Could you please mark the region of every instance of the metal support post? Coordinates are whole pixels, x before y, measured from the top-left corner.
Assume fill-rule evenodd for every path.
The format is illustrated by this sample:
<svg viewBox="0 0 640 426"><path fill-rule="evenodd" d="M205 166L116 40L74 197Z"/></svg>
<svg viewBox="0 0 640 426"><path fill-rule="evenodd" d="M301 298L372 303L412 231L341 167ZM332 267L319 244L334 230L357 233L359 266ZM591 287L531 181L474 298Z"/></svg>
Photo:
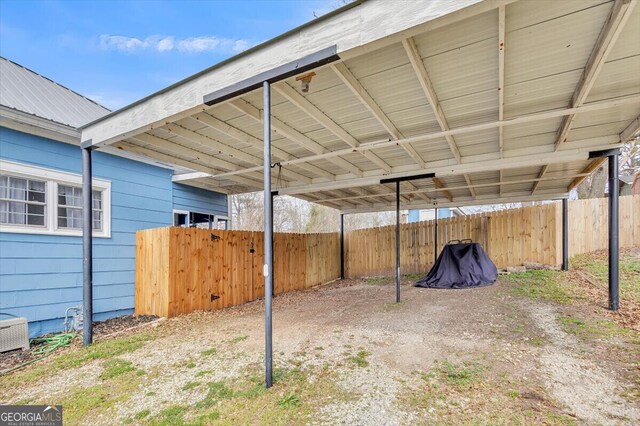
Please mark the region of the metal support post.
<svg viewBox="0 0 640 426"><path fill-rule="evenodd" d="M92 332L93 320L93 262L92 246L93 242L92 225L93 221L92 206L92 147L82 148L82 189L83 221L82 229L83 259L83 345L87 346L91 344L93 340Z"/></svg>
<svg viewBox="0 0 640 426"><path fill-rule="evenodd" d="M608 157L609 197L609 288L609 308L613 311L617 311L619 307L619 192L618 161L619 151L617 151Z"/></svg>
<svg viewBox="0 0 640 426"><path fill-rule="evenodd" d="M568 271L569 267L569 252L568 247L569 243L568 238L568 200L563 198L562 203L562 271Z"/></svg>
<svg viewBox="0 0 640 426"><path fill-rule="evenodd" d="M264 240L265 262L263 269L265 294L265 384L266 388L270 388L273 382L272 369L273 365L272 352L272 321L273 257L273 232L272 209L271 178L271 116L270 93L270 83L264 80L263 87L263 119L264 141L264 158L263 162L264 184Z"/></svg>
<svg viewBox="0 0 640 426"><path fill-rule="evenodd" d="M396 183L396 303L400 303L400 244L400 183L399 179Z"/></svg>

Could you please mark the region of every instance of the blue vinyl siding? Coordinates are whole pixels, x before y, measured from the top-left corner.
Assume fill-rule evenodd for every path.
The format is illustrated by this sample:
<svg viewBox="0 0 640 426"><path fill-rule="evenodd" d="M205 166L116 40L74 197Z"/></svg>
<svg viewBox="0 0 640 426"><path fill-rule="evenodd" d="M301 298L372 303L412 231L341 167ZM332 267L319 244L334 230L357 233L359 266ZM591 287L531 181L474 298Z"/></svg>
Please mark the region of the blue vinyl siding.
<svg viewBox="0 0 640 426"><path fill-rule="evenodd" d="M94 238L94 320L101 320L134 312L135 232L138 230L172 225L172 208L188 208L227 215L226 195L172 183L169 170L96 151L93 156L93 176L111 181L111 238ZM82 237L9 233L0 233L0 311L27 317L30 323L30 335L35 336L61 330L66 308L82 304ZM79 147L0 127L0 158L11 161L80 174L81 170L81 153Z"/></svg>
<svg viewBox="0 0 640 426"><path fill-rule="evenodd" d="M227 195L210 191L199 188L173 183L173 208L177 210L184 210L196 212L227 216L228 212L227 207Z"/></svg>

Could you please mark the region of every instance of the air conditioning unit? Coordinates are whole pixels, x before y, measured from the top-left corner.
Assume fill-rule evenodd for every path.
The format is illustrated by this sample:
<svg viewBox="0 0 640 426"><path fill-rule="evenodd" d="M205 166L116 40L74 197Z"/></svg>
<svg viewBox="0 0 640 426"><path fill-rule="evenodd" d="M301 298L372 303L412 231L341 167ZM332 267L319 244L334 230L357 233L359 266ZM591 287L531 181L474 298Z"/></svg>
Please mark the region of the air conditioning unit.
<svg viewBox="0 0 640 426"><path fill-rule="evenodd" d="M4 352L16 349L20 349L25 350L29 349L28 328L28 322L26 318L20 317L0 320L0 352Z"/></svg>

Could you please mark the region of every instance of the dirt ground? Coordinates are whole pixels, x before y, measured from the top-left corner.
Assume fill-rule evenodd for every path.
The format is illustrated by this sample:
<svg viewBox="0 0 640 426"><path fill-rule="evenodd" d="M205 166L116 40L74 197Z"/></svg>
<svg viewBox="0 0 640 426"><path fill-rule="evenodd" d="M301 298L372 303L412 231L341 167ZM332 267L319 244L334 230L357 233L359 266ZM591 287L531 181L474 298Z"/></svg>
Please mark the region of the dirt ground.
<svg viewBox="0 0 640 426"><path fill-rule="evenodd" d="M279 295L274 299L273 334L276 383L270 391L263 391L264 307L261 301L217 312L198 313L165 321L150 330L140 330L86 356L79 348L39 366L0 378L1 403L63 403L67 424L343 424L348 425L459 424L640 424L640 339L636 331L618 326L602 308L580 297L563 300L553 287L537 294L536 280L560 279L562 273L543 271L502 277L493 286L464 290L440 290L413 288L408 280L402 285L402 303L394 304L394 285L389 278L347 280L305 291Z"/></svg>

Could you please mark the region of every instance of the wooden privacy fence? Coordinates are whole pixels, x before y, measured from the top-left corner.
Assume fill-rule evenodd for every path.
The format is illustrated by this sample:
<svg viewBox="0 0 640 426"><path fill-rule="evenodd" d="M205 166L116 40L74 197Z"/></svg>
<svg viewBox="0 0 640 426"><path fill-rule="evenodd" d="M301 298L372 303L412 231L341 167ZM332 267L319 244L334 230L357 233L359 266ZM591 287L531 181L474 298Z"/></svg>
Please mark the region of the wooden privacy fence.
<svg viewBox="0 0 640 426"><path fill-rule="evenodd" d="M170 317L199 310L214 310L255 300L264 296L263 266L264 262L264 236L263 232L210 230L191 228L168 227L138 231L136 235L136 263L135 314L149 314ZM276 294L310 287L339 278L340 270L339 234L295 234L275 233L274 238L274 289Z"/></svg>
<svg viewBox="0 0 640 426"><path fill-rule="evenodd" d="M529 262L560 265L562 255L562 223L560 202L542 205L463 216L438 220L438 253L449 240L469 238L481 244L498 267L514 266ZM384 227L352 231L345 235L345 275L350 277L386 275L395 273L395 225ZM608 248L608 199L589 199L569 202L569 254L573 255ZM401 225L401 273L425 273L434 263L434 220ZM640 245L640 196L620 196L620 246Z"/></svg>

